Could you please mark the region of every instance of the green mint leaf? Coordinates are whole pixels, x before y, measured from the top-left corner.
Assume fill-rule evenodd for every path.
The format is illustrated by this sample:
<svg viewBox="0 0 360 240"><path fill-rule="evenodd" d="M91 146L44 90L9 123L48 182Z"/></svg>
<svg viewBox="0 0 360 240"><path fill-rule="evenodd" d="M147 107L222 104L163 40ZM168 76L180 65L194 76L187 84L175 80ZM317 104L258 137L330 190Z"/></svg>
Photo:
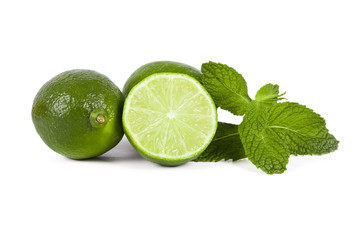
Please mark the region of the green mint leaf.
<svg viewBox="0 0 360 240"><path fill-rule="evenodd" d="M269 118L270 118L268 109L264 104L257 101L252 101L249 105L243 121L239 126L239 134L245 150L246 155L251 162L258 168L269 174L282 173L286 170L286 166L290 155L290 151L284 141L276 134L274 134L273 129L269 128Z"/></svg>
<svg viewBox="0 0 360 240"><path fill-rule="evenodd" d="M269 108L269 120L268 127L279 137L286 142L291 154L296 155L319 155L332 152L338 148L338 142L334 136L330 134L326 126L326 122L321 116L305 106L297 103L289 102L282 102L284 103L279 103Z"/></svg>
<svg viewBox="0 0 360 240"><path fill-rule="evenodd" d="M232 68L224 64L218 63L210 62L202 64L201 70L203 74L201 82L212 97L216 105L222 109L227 110L236 115L243 115L245 112L247 107L251 100L248 95L247 84L242 75Z"/></svg>
<svg viewBox="0 0 360 240"><path fill-rule="evenodd" d="M338 148L338 142L334 136L329 133L325 121L321 116L305 106L297 103L288 102L278 103L269 107L262 103L256 100L251 102L245 116L243 121L239 126L239 134L245 150L246 155L253 164L268 174L281 173L286 170L286 166L290 154L295 155L319 155L331 152Z"/></svg>
<svg viewBox="0 0 360 240"><path fill-rule="evenodd" d="M286 99L284 98L280 98L286 93L279 94L279 85L267 84L265 85L259 89L256 95L255 99L260 102L264 103L265 105L270 106L276 103L281 100Z"/></svg>
<svg viewBox="0 0 360 240"><path fill-rule="evenodd" d="M199 157L194 160L196 162L217 162L223 160L227 161L228 160L232 160L234 161L242 159L246 157L244 149L239 136L238 129L238 125L226 123L219 122L217 130L215 135L211 143L206 149Z"/></svg>

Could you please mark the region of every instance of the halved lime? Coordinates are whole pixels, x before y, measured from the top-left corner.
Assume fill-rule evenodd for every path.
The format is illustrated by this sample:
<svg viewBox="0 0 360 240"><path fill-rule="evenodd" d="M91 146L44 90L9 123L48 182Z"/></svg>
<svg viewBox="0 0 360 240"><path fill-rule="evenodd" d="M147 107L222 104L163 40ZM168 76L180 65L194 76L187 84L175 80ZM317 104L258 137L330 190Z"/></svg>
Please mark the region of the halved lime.
<svg viewBox="0 0 360 240"><path fill-rule="evenodd" d="M123 116L123 126L127 137L138 152L144 157L149 160L163 165L174 166L182 164L195 158L204 151L211 141L216 131L217 125L217 114L215 105L209 94L197 80L187 74L175 73L156 73L147 77L131 89L125 101Z"/></svg>

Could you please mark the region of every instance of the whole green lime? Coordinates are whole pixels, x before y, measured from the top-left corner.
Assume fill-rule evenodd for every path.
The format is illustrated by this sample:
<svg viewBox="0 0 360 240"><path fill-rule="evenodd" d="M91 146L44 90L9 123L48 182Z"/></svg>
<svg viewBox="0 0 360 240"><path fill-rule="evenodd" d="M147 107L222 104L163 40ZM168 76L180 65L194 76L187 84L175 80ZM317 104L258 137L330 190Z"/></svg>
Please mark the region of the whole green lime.
<svg viewBox="0 0 360 240"><path fill-rule="evenodd" d="M44 142L52 149L58 153L73 159L85 159L95 157L104 153L112 148L120 141L124 134L122 126L122 110L124 102L124 96L115 84L107 76L91 70L70 70L59 74L43 85L37 94L34 100L32 110L32 119L38 133Z"/></svg>
<svg viewBox="0 0 360 240"><path fill-rule="evenodd" d="M202 153L210 143L216 131L217 125L217 116L216 107L210 95L200 83L201 72L194 68L188 65L175 62L163 61L146 64L135 71L126 82L123 92L127 96L124 104L123 119L123 124L125 133L129 141L139 153L141 155L148 160L162 165L171 166L177 166L194 159Z"/></svg>

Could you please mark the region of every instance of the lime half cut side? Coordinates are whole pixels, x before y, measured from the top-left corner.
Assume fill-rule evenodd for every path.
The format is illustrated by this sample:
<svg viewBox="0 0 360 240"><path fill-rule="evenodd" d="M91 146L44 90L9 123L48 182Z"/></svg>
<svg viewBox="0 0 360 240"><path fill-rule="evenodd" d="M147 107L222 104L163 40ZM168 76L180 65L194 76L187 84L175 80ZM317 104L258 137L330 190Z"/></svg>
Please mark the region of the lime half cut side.
<svg viewBox="0 0 360 240"><path fill-rule="evenodd" d="M125 101L123 116L123 126L128 139L139 153L148 160L164 165L173 166L179 165L195 158L204 151L211 141L216 131L217 125L217 114L215 105L209 94L199 82L193 78L185 74L171 73L158 73L149 76L132 88Z"/></svg>

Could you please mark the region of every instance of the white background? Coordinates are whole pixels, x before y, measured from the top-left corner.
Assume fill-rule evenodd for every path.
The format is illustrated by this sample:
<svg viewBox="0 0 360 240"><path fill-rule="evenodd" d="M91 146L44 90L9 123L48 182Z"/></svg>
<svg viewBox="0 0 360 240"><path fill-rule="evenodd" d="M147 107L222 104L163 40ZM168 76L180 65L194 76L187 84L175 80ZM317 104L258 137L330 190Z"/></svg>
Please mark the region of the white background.
<svg viewBox="0 0 360 240"><path fill-rule="evenodd" d="M1 156L0 169L0 240L29 239L46 240L185 239L360 239L360 199L359 195L360 171L359 142L360 18L359 1L304 0L300 1L210 1L134 1L0 1ZM269 82L280 85L289 100L305 104L319 113L327 120L327 127L340 141L339 151L323 156L291 157L287 171L280 175L266 175L246 160L234 163L191 163L175 168L160 167L141 158L131 147L125 138L117 147L99 159L87 161L76 161L67 159L50 150L38 136L31 120L32 101L40 87L48 80L62 71L77 68L93 69L108 76L121 88L131 73L142 64L157 60L172 60L186 63L198 68L209 60L225 63L241 72L248 82L249 94L252 98L260 87ZM242 119L220 111L219 120L238 124Z"/></svg>

